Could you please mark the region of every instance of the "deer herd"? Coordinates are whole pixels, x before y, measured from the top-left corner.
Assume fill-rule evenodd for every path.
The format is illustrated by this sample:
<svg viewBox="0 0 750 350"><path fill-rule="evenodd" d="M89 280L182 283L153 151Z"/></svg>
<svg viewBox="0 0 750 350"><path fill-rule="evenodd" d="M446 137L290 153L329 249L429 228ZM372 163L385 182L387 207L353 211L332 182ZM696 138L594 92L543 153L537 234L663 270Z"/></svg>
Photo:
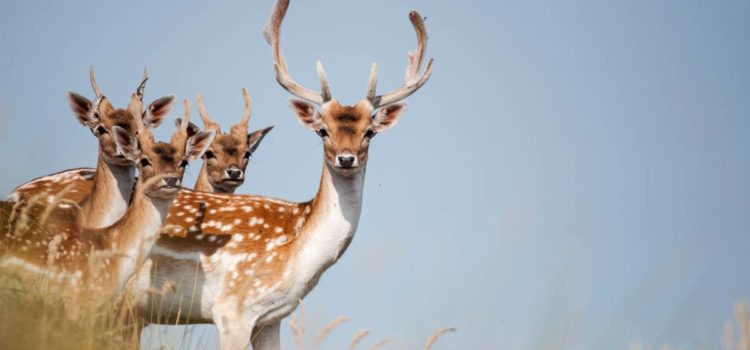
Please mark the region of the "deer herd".
<svg viewBox="0 0 750 350"><path fill-rule="evenodd" d="M225 131L209 116L200 93L196 102L204 130L190 122L190 102L184 99L182 116L176 120L176 130L168 142L156 141L151 130L161 125L176 99L171 94L144 105L147 71L126 108L115 108L99 88L92 68L89 75L95 98L91 100L74 92L68 93L69 104L79 122L90 130L99 142L97 168L78 168L40 177L17 187L3 206L0 234L0 272L18 274L26 284L43 279L48 287L57 289L69 317L76 318L80 303L97 307L118 296L127 295L136 320L132 325L136 332L150 323L181 324L210 323L217 325L222 349L279 349L280 320L290 314L318 281L323 273L341 257L355 234L361 212L369 144L375 135L394 126L407 107L402 101L425 84L431 74L432 60L422 69L427 37L422 16L413 11L408 15L417 35L417 49L409 53L404 85L384 94L377 94L377 66L373 63L365 98L352 105L343 105L333 98L322 63L317 62L320 92L300 85L292 79L282 52L280 31L290 0L278 0L263 33L271 47L276 81L293 96L288 103L301 124L317 133L322 140L324 158L319 188L311 201L297 202L233 193L245 180L248 161L272 126L249 133L252 104L248 91L243 88L244 112L238 123ZM181 186L186 165L201 158L203 163L193 190Z"/></svg>

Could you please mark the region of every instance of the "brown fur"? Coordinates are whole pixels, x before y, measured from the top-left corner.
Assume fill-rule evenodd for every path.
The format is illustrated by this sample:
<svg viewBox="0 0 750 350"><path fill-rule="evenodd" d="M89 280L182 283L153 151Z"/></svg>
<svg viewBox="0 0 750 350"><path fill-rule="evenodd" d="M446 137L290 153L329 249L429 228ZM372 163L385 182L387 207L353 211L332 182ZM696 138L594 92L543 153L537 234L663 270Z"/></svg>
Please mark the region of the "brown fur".
<svg viewBox="0 0 750 350"><path fill-rule="evenodd" d="M195 141L202 142L204 146L192 144L186 137L184 128L179 130L172 136L172 143L153 142L153 137L148 130L141 129L137 141L125 131L115 128L114 132L123 138L117 140L123 148L130 150L125 155L132 161L139 159L138 166L140 173L132 203L123 217L111 226L100 229L83 228L79 219L80 209L75 203L62 200L55 196L49 196L40 201L19 202L13 211L19 215L32 214L28 224L19 220L1 235L4 258L14 257L28 265L66 279L77 289L96 293L103 297L108 297L123 285L124 279L134 272L133 268L123 270L123 264L145 260L146 252L153 243L168 209L178 192L165 187L165 176L181 179L184 172L183 160L200 156L206 145L212 141L212 132L205 138L203 133L194 137ZM70 180L70 187L81 187L82 179ZM190 148L192 153L185 154Z"/></svg>
<svg viewBox="0 0 750 350"><path fill-rule="evenodd" d="M247 134L247 127L240 124L234 125L229 133L221 133L217 124L209 120L205 121L206 129L216 130L217 135L209 149L203 157L204 161L194 187L195 191L223 193L233 193L244 182L246 171L250 161L250 157L265 136L273 127L269 127ZM241 171L241 176L236 179L229 179L226 171L230 170Z"/></svg>

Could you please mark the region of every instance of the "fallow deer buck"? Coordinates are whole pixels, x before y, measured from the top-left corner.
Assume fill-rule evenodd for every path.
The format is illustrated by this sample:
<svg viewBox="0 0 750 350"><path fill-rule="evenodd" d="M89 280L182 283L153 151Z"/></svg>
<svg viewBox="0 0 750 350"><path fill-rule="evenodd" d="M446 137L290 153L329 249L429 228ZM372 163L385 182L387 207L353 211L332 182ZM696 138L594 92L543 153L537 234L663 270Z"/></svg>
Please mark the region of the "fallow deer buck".
<svg viewBox="0 0 750 350"><path fill-rule="evenodd" d="M202 94L198 94L196 101L198 110L204 125L204 130L212 130L216 131L216 136L210 147L203 156L204 161L198 176L194 189L201 192L232 193L244 182L246 171L251 157L264 137L272 130L273 126L268 127L248 133L252 104L249 93L246 88L243 88L244 111L240 122L230 127L229 133L222 133L220 125L213 120L207 112L204 105Z"/></svg>
<svg viewBox="0 0 750 350"><path fill-rule="evenodd" d="M112 141L120 154L129 161L137 164L139 177L135 184L132 202L123 216L109 227L95 229L83 227L77 218L80 210L75 203L50 195L52 200L46 202L53 210L37 217L28 231L19 232L13 228L0 237L3 255L0 259L0 268L5 273L12 273L23 278L28 277L29 284L43 277L60 289L66 301L91 299L94 305L108 300L123 289L125 283L142 263L159 235L173 201L178 193L185 168L189 162L199 158L212 142L215 132L211 130L188 137L187 130L189 119L189 102L185 99L183 121L177 131L172 135L171 142L155 142L151 133L139 119L135 119L137 126L135 130L128 130L118 125L111 126ZM134 93L130 103L137 103L138 96Z"/></svg>
<svg viewBox="0 0 750 350"><path fill-rule="evenodd" d="M311 201L297 203L257 196L214 194L186 191L177 198L168 219L169 233L158 240L142 269L134 278L133 289L137 305L143 317L155 323L215 323L219 329L221 348L227 350L245 349L251 342L254 349L279 349L280 320L291 313L318 281L323 272L338 260L352 240L360 217L369 143L376 134L393 126L407 107L399 102L424 85L431 74L432 59L420 74L427 37L422 17L416 11L408 14L417 35L418 46L416 52L410 53L405 83L396 90L380 95L376 94L377 68L373 65L365 99L351 106L342 105L332 98L326 76L321 65L317 64L321 87L320 93L296 84L289 74L281 51L280 28L289 4L289 0L278 0L265 31L272 48L276 78L280 85L300 99L291 99L291 107L301 123L318 134L323 140L324 158L319 190ZM157 297L147 291L161 289L170 282L176 284L176 291Z"/></svg>
<svg viewBox="0 0 750 350"><path fill-rule="evenodd" d="M16 188L10 197L14 201L27 202L46 197L50 194L56 194L67 188L64 198L80 204L82 211L80 217L83 226L95 228L111 225L124 214L128 205L135 182L135 164L118 151L115 142L113 128L117 126L130 133L136 132L137 119L141 119L145 129L154 128L161 124L173 104L174 96L170 95L156 100L143 111L143 96L147 75L145 71L142 81L126 109L116 109L99 89L92 66L90 70L90 81L96 97L93 102L75 92L69 92L68 97L71 108L81 124L90 129L99 142L99 148L96 169L82 168L68 170L35 179Z"/></svg>

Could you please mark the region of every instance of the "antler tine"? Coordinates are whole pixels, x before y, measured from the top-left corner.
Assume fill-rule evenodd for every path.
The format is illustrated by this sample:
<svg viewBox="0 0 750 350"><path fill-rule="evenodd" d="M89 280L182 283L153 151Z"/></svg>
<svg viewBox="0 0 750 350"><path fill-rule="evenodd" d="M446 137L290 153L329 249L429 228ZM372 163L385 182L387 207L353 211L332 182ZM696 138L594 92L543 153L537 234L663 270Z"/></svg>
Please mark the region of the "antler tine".
<svg viewBox="0 0 750 350"><path fill-rule="evenodd" d="M198 93L196 99L196 104L201 118L204 124L204 128L208 130L209 129L213 129L217 131L215 132L220 132L220 126L214 121L212 119L207 112L204 105L202 93Z"/></svg>
<svg viewBox="0 0 750 350"><path fill-rule="evenodd" d="M369 79L367 93L367 99L373 103L376 95L376 90L378 75L378 70L377 65L374 61L371 66L370 78Z"/></svg>
<svg viewBox="0 0 750 350"><path fill-rule="evenodd" d="M243 87L242 91L244 104L244 109L242 118L239 124L247 126L249 124L252 108L252 101L249 93L247 89L248 88Z"/></svg>
<svg viewBox="0 0 750 350"><path fill-rule="evenodd" d="M140 100L142 101L144 96L145 89L145 85L148 79L148 72L146 67L144 67L144 71L142 81L138 88L137 88L136 92Z"/></svg>
<svg viewBox="0 0 750 350"><path fill-rule="evenodd" d="M316 104L321 105L327 101L324 97L325 92L322 94L310 89L304 87L295 82L290 76L281 50L280 31L280 27L289 5L289 0L278 0L275 5L268 23L264 26L264 36L272 47L275 75L276 79L281 86L292 94L298 97L309 101ZM327 80L324 73L321 78L319 69L319 77L321 80L321 86L327 86Z"/></svg>
<svg viewBox="0 0 750 350"><path fill-rule="evenodd" d="M190 108L190 102L188 98L184 98L183 101L183 115L181 119L181 123L179 129L179 130L186 133L189 126Z"/></svg>
<svg viewBox="0 0 750 350"><path fill-rule="evenodd" d="M188 138L188 134L187 131L189 126L190 106L190 102L188 98L183 98L183 114L179 121L180 122L177 129L172 135L171 139L171 143L183 148Z"/></svg>
<svg viewBox="0 0 750 350"><path fill-rule="evenodd" d="M144 125L142 118L138 114L137 117L133 118L136 124L136 133L139 143L144 144L151 141L152 136L150 132ZM134 105L132 101L137 101L138 97L136 93L131 93L131 102L129 108L131 108L131 112L136 113L132 109ZM137 112L140 113L140 111Z"/></svg>
<svg viewBox="0 0 750 350"><path fill-rule="evenodd" d="M102 94L96 81L93 65L91 65L90 68L90 81L96 97L100 97L103 95Z"/></svg>
<svg viewBox="0 0 750 350"><path fill-rule="evenodd" d="M316 70L320 81L321 89L321 96L324 102L330 101L332 97L327 75L322 65L321 61L318 60L316 64Z"/></svg>
<svg viewBox="0 0 750 350"><path fill-rule="evenodd" d="M412 94L425 84L431 75L433 59L430 59L424 71L421 75L419 73L426 49L427 37L426 30L422 16L415 11L410 11L409 16L416 33L418 46L415 52L408 52L409 64L406 71L404 84L396 90L387 93L376 97L372 100L374 107L380 107L397 102L407 97Z"/></svg>

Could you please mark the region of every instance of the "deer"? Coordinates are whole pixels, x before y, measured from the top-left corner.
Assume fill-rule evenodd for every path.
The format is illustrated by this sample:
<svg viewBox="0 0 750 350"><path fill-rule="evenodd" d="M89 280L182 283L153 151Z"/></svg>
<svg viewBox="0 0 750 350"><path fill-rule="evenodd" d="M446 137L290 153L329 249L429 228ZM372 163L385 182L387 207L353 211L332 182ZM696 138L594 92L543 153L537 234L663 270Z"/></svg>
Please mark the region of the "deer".
<svg viewBox="0 0 750 350"><path fill-rule="evenodd" d="M361 215L364 183L370 142L378 134L394 126L407 108L403 100L423 86L431 75L433 59L421 70L426 46L427 36L422 17L414 10L408 15L417 35L417 50L408 54L409 61L403 85L385 94L376 94L377 65L373 63L365 98L352 105L343 105L332 97L326 74L319 61L316 66L321 87L320 92L301 86L291 78L281 51L280 28L290 0L277 0L264 31L272 49L275 75L278 83L291 94L290 106L299 123L318 134L323 144L323 164L318 191L310 201L294 202L260 196L185 191L176 199L167 221L168 228L156 243L140 271L134 276L129 289L138 313L149 323L213 323L218 327L221 348L225 350L245 349L251 344L253 349L279 349L280 321L294 310L300 302L317 284L323 273L343 255L355 235ZM160 290L171 283L174 291L156 297L149 290Z"/></svg>
<svg viewBox="0 0 750 350"><path fill-rule="evenodd" d="M151 129L159 126L171 108L175 97L171 95L159 98L150 104L143 111L143 95L148 75L145 69L142 81L126 109L115 109L108 98L103 95L96 81L93 65L89 73L91 85L96 97L94 102L74 92L68 92L69 104L78 121L85 127L89 128L99 143L96 168L79 168L67 170L38 178L17 187L10 196L12 201L26 202L36 198L43 198L50 194L58 193L67 187L65 198L79 204L82 208L80 219L85 227L99 228L109 226L124 214L131 199L135 178L136 164L120 153L116 146L113 129L115 125L128 132L134 132L139 118L146 129Z"/></svg>
<svg viewBox="0 0 750 350"><path fill-rule="evenodd" d="M250 95L247 89L243 88L244 111L239 123L232 125L228 133L222 133L220 125L213 120L207 112L203 100L202 93L197 95L196 102L199 113L204 125L204 130L215 130L216 136L210 147L203 155L203 162L193 190L201 192L232 193L244 182L246 170L252 155L256 150L265 136L272 130L273 126L268 127L248 133L248 127L250 120L252 105ZM191 125L192 130L198 130L195 126Z"/></svg>
<svg viewBox="0 0 750 350"><path fill-rule="evenodd" d="M41 217L29 231L10 230L0 237L2 249L0 268L5 272L15 272L22 276L30 276L32 282L40 275L59 286L65 294L66 306L72 300L93 299L92 304L97 305L109 300L124 289L125 284L142 263L159 235L173 201L179 192L183 175L188 163L197 159L204 153L214 138L215 131L209 130L189 136L187 130L189 119L189 103L187 98L184 102L184 112L181 125L172 136L170 142L157 142L146 125L148 121L135 118L136 130L129 130L119 125L111 126L112 141L117 148L119 155L136 164L139 174L132 196L132 201L123 216L110 225L102 228L84 227L77 217L84 211L74 202L60 197L46 202L53 209ZM131 99L131 106L137 106L139 97L134 93Z"/></svg>

